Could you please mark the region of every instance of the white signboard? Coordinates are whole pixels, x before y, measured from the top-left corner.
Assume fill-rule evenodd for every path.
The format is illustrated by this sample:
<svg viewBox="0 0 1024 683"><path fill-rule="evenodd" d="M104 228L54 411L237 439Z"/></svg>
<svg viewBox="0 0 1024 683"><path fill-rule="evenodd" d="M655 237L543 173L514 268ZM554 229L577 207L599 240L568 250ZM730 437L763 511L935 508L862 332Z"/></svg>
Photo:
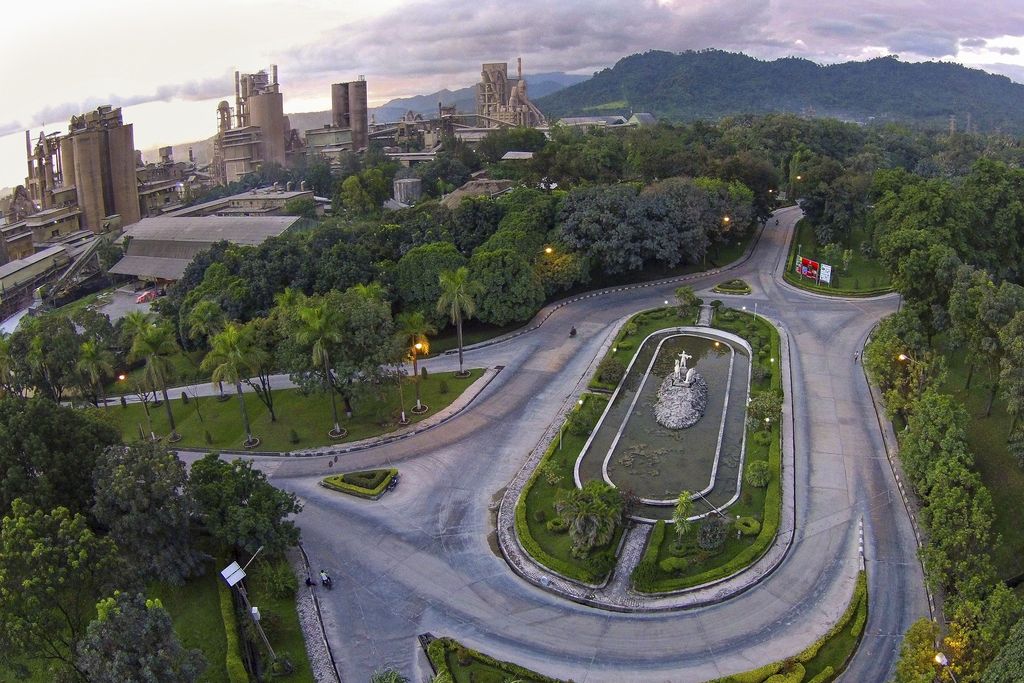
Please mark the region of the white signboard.
<svg viewBox="0 0 1024 683"><path fill-rule="evenodd" d="M820 282L831 284L832 266L827 264L822 263L820 266L819 275Z"/></svg>

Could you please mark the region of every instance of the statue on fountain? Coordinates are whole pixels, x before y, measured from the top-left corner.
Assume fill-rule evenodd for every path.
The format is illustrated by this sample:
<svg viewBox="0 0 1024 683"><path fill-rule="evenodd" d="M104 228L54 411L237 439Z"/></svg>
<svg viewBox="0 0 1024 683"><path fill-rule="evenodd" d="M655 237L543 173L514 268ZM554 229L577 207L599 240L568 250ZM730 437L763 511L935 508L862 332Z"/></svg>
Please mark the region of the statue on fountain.
<svg viewBox="0 0 1024 683"><path fill-rule="evenodd" d="M670 429L681 429L693 426L703 415L707 401L707 383L694 367L687 367L687 362L694 358L684 350L674 360L674 371L664 379L658 391L658 400L655 406L655 419L662 425Z"/></svg>

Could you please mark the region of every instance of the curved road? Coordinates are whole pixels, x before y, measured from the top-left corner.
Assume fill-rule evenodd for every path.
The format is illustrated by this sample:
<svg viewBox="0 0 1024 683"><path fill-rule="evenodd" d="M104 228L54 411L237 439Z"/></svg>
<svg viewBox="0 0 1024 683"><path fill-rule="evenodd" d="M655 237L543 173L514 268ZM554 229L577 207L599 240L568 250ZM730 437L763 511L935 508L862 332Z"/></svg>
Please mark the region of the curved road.
<svg viewBox="0 0 1024 683"><path fill-rule="evenodd" d="M753 307L787 329L791 342L794 395L797 528L793 547L782 565L753 589L712 606L676 613L620 614L576 605L518 579L497 552L493 529L496 501L556 413L578 390L581 378L617 319L671 298L675 283L617 292L578 301L556 310L540 328L515 339L466 353L467 366L507 366L468 409L442 427L405 440L345 456L331 467L332 458L258 459L276 485L296 492L306 505L298 520L313 568L327 567L335 579L335 590L321 593L327 632L345 681L367 681L371 672L386 665L399 668L414 681L429 680L429 668L415 638L423 632L452 636L487 653L557 677L582 681L701 681L750 668L796 653L826 631L848 604L859 563L856 527L864 519L871 606L865 639L843 680L865 682L886 680L893 669L903 631L928 611L913 532L889 469L865 380L854 358L875 321L895 309L895 296L857 301L820 298L782 284L780 272L798 210L783 209L779 227L770 222L750 259L727 274L748 280L755 292L747 298L703 295ZM401 462L402 482L396 491L375 504L319 489L315 482L327 472ZM689 281L699 292L726 278L721 273ZM454 358L432 359L432 369L444 369ZM571 340L566 332L573 323L581 334Z"/></svg>

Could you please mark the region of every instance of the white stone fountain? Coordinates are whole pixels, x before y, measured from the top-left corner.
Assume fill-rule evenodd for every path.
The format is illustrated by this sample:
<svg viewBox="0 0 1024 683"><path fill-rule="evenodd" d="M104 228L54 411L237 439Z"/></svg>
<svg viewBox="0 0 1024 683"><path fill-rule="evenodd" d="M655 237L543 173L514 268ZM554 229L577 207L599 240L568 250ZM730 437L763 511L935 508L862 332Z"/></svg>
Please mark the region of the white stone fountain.
<svg viewBox="0 0 1024 683"><path fill-rule="evenodd" d="M707 383L694 367L687 368L687 362L693 357L684 350L674 362L674 371L665 378L658 390L655 408L655 417L657 422L668 429L683 429L693 426L703 415L707 404L708 394Z"/></svg>

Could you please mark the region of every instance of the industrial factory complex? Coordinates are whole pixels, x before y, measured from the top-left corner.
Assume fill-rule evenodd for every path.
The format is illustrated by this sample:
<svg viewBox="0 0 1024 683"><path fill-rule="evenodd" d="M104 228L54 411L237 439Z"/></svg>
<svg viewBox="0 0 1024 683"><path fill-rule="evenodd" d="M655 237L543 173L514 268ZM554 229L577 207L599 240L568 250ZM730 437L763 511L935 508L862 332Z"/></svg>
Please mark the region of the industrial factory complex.
<svg viewBox="0 0 1024 683"><path fill-rule="evenodd" d="M325 125L301 131L293 129L286 114L277 65L252 73L234 72L234 105L225 99L217 104L212 161L198 165L189 147L187 161L175 161L171 147L160 148L158 161L144 164L142 153L135 149L133 124L124 122L120 108L105 106L71 117L66 132L25 132L27 171L25 181L0 207L0 320L49 287L49 296L101 272L98 255L103 244L118 243L126 253L108 272L148 280L176 280L193 254L221 239L250 245L288 230L297 221L283 217L288 200L312 199L318 216L329 210L330 201L302 187L263 188L200 203L194 201L215 186L239 182L270 164L288 168L312 158L326 159L337 169L349 154L362 154L373 141L392 159L407 166L434 159L446 134L473 144L498 127L531 127L547 130L548 121L529 97L520 59L514 76L510 76L507 63L483 63L473 112L463 112L439 102L436 118L410 112L397 121L377 122L368 116L368 85L364 77L330 85L331 110ZM419 199L419 180L400 179L386 208L405 207ZM646 118L633 121L566 120L567 125L646 125ZM451 199L476 191L468 188Z"/></svg>

